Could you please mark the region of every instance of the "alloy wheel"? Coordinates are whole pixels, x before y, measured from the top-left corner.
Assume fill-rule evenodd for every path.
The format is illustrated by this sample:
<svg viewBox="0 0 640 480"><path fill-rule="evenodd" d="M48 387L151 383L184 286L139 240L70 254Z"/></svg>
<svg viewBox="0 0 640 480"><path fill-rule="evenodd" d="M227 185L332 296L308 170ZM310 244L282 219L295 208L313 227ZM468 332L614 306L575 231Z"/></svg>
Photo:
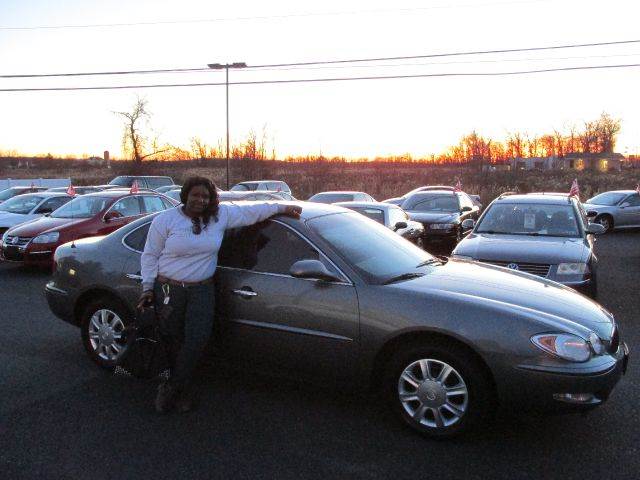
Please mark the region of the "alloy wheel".
<svg viewBox="0 0 640 480"><path fill-rule="evenodd" d="M125 327L123 322L119 315L113 311L108 309L100 309L95 312L89 320L88 331L89 342L95 354L103 360L111 362L115 361L119 354L124 350L125 344L123 333Z"/></svg>
<svg viewBox="0 0 640 480"><path fill-rule="evenodd" d="M398 381L397 392L401 405L408 416L418 425L439 429L444 429L459 423L466 414L469 401L469 390L462 376L450 365L445 362L434 359L420 359L408 365L402 372Z"/></svg>

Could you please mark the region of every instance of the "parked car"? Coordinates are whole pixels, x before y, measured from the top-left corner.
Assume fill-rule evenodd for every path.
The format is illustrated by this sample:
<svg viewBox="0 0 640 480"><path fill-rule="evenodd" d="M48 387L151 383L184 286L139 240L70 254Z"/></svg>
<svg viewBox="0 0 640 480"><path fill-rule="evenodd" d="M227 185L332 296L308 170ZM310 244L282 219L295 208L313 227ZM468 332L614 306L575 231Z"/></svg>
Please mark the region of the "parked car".
<svg viewBox="0 0 640 480"><path fill-rule="evenodd" d="M423 249L424 226L421 223L410 220L409 215L398 206L379 202L339 202L334 204L357 212L385 226Z"/></svg>
<svg viewBox="0 0 640 480"><path fill-rule="evenodd" d="M310 202L332 204L332 203L357 201L358 202L375 202L376 200L370 195L364 192L352 191L328 191L318 193L312 196L307 200Z"/></svg>
<svg viewBox="0 0 640 480"><path fill-rule="evenodd" d="M415 193L427 191L456 191L456 187L449 186L434 185L430 186L424 186L414 189L400 197L393 197L382 201L385 203L389 203L397 205L401 205L407 197ZM472 200L475 205L482 209L483 206L479 195L466 193Z"/></svg>
<svg viewBox="0 0 640 480"><path fill-rule="evenodd" d="M273 201L283 200L283 196L277 195L277 192L257 191L251 192L229 191L218 191L219 201L235 201L239 200L250 201L254 201L275 200Z"/></svg>
<svg viewBox="0 0 640 480"><path fill-rule="evenodd" d="M228 231L220 249L216 286L217 328L213 338L221 355L248 363L251 367L322 381L329 379L348 382L351 387L378 389L386 394L399 418L423 434L439 437L455 435L489 417L498 403L522 411L530 407L580 411L603 404L626 369L628 353L612 314L593 301L557 283L518 272L462 260L440 261L378 224L344 208L303 202L301 219L279 216L254 226ZM126 346L123 330L131 322L140 291L140 257L152 217L148 216L123 227L107 237L85 239L59 247L55 255L56 269L45 290L48 303L55 316L80 328L82 341L90 358L102 367L112 368Z"/></svg>
<svg viewBox="0 0 640 480"><path fill-rule="evenodd" d="M53 255L57 247L64 243L86 237L108 234L139 217L175 206L178 202L155 192L142 192L135 194L123 190L115 189L77 197L47 216L11 228L4 233L0 247L0 252L5 260L22 262L28 265L47 267L52 265Z"/></svg>
<svg viewBox="0 0 640 480"><path fill-rule="evenodd" d="M63 193L47 192L23 194L15 196L0 204L0 237L10 228L30 220L49 214L72 199L72 196Z"/></svg>
<svg viewBox="0 0 640 480"><path fill-rule="evenodd" d="M478 219L480 212L479 207L475 205L466 193L447 190L428 190L430 191L417 192L410 195L404 200L401 206L408 214L410 218L423 224L425 230L424 237L425 245L431 243L443 243L455 245L462 239L465 232L461 222L467 219Z"/></svg>
<svg viewBox="0 0 640 480"><path fill-rule="evenodd" d="M105 190L102 186L74 186L75 193L78 195L83 195L89 193L93 193ZM48 192L54 192L65 193L68 191L69 187L55 187L45 190Z"/></svg>
<svg viewBox="0 0 640 480"><path fill-rule="evenodd" d="M147 188L153 190L163 186L174 185L175 183L171 177L165 176L118 176L109 182L109 184L121 187L131 187L136 180L139 188Z"/></svg>
<svg viewBox="0 0 640 480"><path fill-rule="evenodd" d="M255 181L246 181L238 183L229 189L232 191L236 191L241 192L261 190L274 191L280 191L285 192L291 195L291 190L289 186L283 181L273 180L259 180Z"/></svg>
<svg viewBox="0 0 640 480"><path fill-rule="evenodd" d="M597 258L594 252L594 235L605 232L601 225L589 223L584 210L578 200L565 194L560 195L528 194L500 197L490 204L469 235L459 243L453 252L454 256L470 259L532 274L570 286L593 298L597 297ZM473 221L468 219L468 225L472 226Z"/></svg>
<svg viewBox="0 0 640 480"><path fill-rule="evenodd" d="M25 186L14 186L0 191L0 203L1 203L17 195L28 193L42 192L47 190L49 187Z"/></svg>
<svg viewBox="0 0 640 480"><path fill-rule="evenodd" d="M605 229L605 231L610 231L617 228L623 229L628 228L640 227L640 196L636 190L618 190L614 191L605 192L587 200L583 205L589 216L594 218L594 222L601 224Z"/></svg>
<svg viewBox="0 0 640 480"><path fill-rule="evenodd" d="M159 193L165 193L171 190L179 190L183 187L180 185L173 184L171 185L167 185L156 188L155 191Z"/></svg>

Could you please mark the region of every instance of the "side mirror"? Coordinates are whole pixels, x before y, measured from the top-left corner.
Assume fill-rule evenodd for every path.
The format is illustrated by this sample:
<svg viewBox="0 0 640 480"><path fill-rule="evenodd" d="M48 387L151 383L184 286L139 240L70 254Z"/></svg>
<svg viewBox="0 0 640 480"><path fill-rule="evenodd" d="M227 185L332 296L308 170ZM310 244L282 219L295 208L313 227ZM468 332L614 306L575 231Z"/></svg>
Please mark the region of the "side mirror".
<svg viewBox="0 0 640 480"><path fill-rule="evenodd" d="M461 225L464 231L465 230L469 230L475 227L475 220L471 219L468 218L463 221Z"/></svg>
<svg viewBox="0 0 640 480"><path fill-rule="evenodd" d="M330 272L328 270L319 260L300 260L293 264L290 269L290 275L296 278L300 278L317 279L327 281L338 281L342 280Z"/></svg>
<svg viewBox="0 0 640 480"><path fill-rule="evenodd" d="M626 202L626 201L619 205L620 208L625 208L629 206L630 206L630 202Z"/></svg>
<svg viewBox="0 0 640 480"><path fill-rule="evenodd" d="M468 206L464 206L466 207L462 207L461 212L462 213L467 212L472 210L472 208Z"/></svg>
<svg viewBox="0 0 640 480"><path fill-rule="evenodd" d="M587 233L597 235L605 233L606 230L604 226L598 223L589 223L586 229Z"/></svg>
<svg viewBox="0 0 640 480"><path fill-rule="evenodd" d="M394 231L398 231L396 230L407 228L408 225L407 222L401 221L399 222L397 222L394 227Z"/></svg>
<svg viewBox="0 0 640 480"><path fill-rule="evenodd" d="M119 212L112 210L113 211L109 211L104 217L104 222L108 223L110 221L114 219L118 218L122 216Z"/></svg>

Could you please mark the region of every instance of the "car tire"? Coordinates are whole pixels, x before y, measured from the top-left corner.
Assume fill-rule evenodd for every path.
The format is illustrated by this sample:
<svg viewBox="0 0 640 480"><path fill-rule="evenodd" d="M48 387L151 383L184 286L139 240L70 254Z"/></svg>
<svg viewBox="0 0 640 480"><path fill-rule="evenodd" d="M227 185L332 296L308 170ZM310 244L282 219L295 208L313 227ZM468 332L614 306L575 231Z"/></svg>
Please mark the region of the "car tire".
<svg viewBox="0 0 640 480"><path fill-rule="evenodd" d="M614 222L613 218L609 215L608 214L604 214L595 218L594 223L598 223L604 227L605 229L605 233L607 233L613 230L614 226Z"/></svg>
<svg viewBox="0 0 640 480"><path fill-rule="evenodd" d="M107 369L113 369L116 365L118 357L124 352L125 342L122 330L131 322L131 317L127 309L117 300L107 297L98 297L87 304L83 310L81 321L81 334L83 346L91 360L101 367Z"/></svg>
<svg viewBox="0 0 640 480"><path fill-rule="evenodd" d="M462 347L449 342L420 343L400 350L390 359L385 376L385 386L386 394L394 410L406 424L421 434L433 438L446 438L458 435L481 423L493 410L495 399L491 380L477 358Z"/></svg>

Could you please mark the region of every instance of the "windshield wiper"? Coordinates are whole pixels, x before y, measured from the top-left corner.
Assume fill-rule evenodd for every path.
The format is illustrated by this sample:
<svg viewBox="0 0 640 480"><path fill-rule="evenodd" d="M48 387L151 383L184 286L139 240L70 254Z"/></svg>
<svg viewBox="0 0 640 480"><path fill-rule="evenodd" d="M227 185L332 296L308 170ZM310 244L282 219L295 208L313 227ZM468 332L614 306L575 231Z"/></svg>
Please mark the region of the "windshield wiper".
<svg viewBox="0 0 640 480"><path fill-rule="evenodd" d="M388 279L383 282L383 285L385 285L399 281L407 280L423 276L425 275L424 273L414 272L409 272L394 276Z"/></svg>

